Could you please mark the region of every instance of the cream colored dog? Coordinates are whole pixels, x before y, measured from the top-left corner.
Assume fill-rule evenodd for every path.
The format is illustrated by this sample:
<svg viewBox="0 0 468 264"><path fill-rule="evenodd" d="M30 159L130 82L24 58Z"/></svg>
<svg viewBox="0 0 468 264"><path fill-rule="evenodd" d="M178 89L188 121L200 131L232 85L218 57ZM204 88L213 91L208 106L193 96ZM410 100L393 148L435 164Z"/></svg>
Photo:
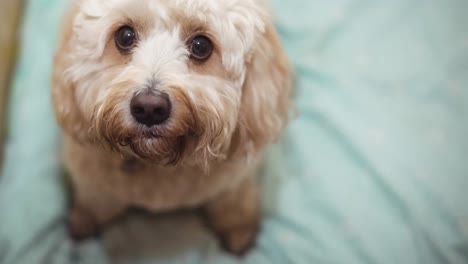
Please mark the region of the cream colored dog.
<svg viewBox="0 0 468 264"><path fill-rule="evenodd" d="M253 244L259 225L260 212L254 176L266 145L276 139L287 123L291 110L291 82L289 65L265 6L262 0L76 0L67 17L55 62L53 85L53 98L56 115L64 132L65 162L70 173L73 190L73 202L69 217L69 226L73 236L79 238L90 236L131 207L137 207L159 212L183 208L201 208L208 224L220 238L225 248L232 253L242 254Z"/></svg>

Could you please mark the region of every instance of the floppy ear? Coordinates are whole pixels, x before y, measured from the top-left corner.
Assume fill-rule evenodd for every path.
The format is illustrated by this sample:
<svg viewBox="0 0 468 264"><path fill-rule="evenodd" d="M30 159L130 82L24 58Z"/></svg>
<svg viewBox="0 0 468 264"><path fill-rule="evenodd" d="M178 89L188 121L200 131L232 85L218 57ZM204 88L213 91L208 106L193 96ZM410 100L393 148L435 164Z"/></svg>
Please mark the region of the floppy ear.
<svg viewBox="0 0 468 264"><path fill-rule="evenodd" d="M64 18L62 29L60 33L60 39L55 57L52 81L52 98L56 117L61 127L68 135L81 142L86 140L89 128L89 124L85 120L77 105L75 95L76 97L75 84L67 76L66 72L72 61L69 55L71 46L69 43L73 36L73 21L78 11L78 5L75 4L70 10Z"/></svg>
<svg viewBox="0 0 468 264"><path fill-rule="evenodd" d="M239 147L245 146L244 153L251 154L261 150L266 144L274 142L278 137L287 123L291 113L292 103L291 93L292 91L292 72L284 50L281 44L274 26L269 22L265 28L264 32L257 33L254 46L247 61L247 68L242 97L237 134L237 142L232 142Z"/></svg>

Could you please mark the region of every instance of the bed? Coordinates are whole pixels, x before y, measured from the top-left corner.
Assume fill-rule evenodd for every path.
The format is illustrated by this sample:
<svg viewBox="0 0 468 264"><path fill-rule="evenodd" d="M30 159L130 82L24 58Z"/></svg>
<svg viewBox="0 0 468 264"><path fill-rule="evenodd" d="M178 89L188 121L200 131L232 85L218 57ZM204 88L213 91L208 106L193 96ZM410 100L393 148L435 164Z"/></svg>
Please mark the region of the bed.
<svg viewBox="0 0 468 264"><path fill-rule="evenodd" d="M300 115L291 125L279 143L269 149L265 164L259 173L262 189L262 202L266 213L257 245L244 259L238 259L223 252L218 246L215 239L190 212L156 217L134 212L98 238L75 244L68 237L64 222L68 198L60 163L59 130L54 120L50 105L49 88L50 69L60 16L68 1L52 0L26 1L19 62L9 96L9 117L4 166L0 179L0 263L9 264L32 263L200 263L204 264L245 263L348 263L411 264L468 263L468 26L468 0L396 0L392 1L348 0L317 1L313 0L271 0L277 26L297 73L296 102Z"/></svg>
<svg viewBox="0 0 468 264"><path fill-rule="evenodd" d="M17 36L18 22L20 17L20 13L22 9L22 2L13 0L4 0L0 5L0 17L2 17L2 23L0 33L0 169L2 165L4 134L5 136L6 102L7 93L12 73L13 73L16 51L17 43Z"/></svg>

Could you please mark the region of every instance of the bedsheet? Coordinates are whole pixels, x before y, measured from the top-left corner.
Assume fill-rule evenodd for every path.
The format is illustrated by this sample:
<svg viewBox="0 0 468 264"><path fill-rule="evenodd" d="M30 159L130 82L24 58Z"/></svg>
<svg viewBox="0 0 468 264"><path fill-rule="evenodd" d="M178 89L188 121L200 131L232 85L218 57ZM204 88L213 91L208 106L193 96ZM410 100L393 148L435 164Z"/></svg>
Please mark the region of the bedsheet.
<svg viewBox="0 0 468 264"><path fill-rule="evenodd" d="M17 32L19 18L19 14L21 10L21 3L13 0L4 0L0 5L0 15L2 18L2 23L0 26L0 168L2 167L3 153L3 143L5 131L5 110L6 93L9 89L9 83L11 76L13 67L14 57L16 53L17 41L15 32Z"/></svg>
<svg viewBox="0 0 468 264"><path fill-rule="evenodd" d="M8 264L51 263L216 263L305 263L406 263L410 264L455 263L468 263L468 72L468 1L462 0L329 0L271 0L277 26L297 73L296 102L300 115L291 125L280 142L269 149L265 164L259 174L262 188L262 201L266 214L256 248L241 260L224 253L219 249L214 238L192 214L186 213L164 216L148 216L137 213L129 216L99 238L76 244L68 238L64 222L67 203L67 194L60 164L59 131L54 121L49 99L50 69L60 16L68 3L58 0L28 0L22 32L21 55L10 97L8 133L5 166L0 177L0 263Z"/></svg>

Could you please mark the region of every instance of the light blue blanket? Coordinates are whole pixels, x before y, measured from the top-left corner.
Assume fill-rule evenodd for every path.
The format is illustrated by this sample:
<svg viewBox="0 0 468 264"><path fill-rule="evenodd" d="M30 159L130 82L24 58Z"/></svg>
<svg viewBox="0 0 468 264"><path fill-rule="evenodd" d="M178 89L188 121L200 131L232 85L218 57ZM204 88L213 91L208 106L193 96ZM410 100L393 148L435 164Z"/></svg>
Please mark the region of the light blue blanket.
<svg viewBox="0 0 468 264"><path fill-rule="evenodd" d="M0 263L4 264L129 263L253 263L338 263L355 264L367 263L398 264L468 263L468 0L330 0L273 0L279 30L298 73L297 101L300 116L291 126L283 140L269 151L267 162L261 173L264 205L268 213L257 246L242 262L218 250L215 240L192 215L158 217L132 216L113 228L101 239L76 245L68 239L64 223L67 201L60 166L59 131L54 121L49 98L49 77L59 18L67 1L35 0L28 3L22 34L23 39L20 60L11 96L9 130L5 167L0 178Z"/></svg>

